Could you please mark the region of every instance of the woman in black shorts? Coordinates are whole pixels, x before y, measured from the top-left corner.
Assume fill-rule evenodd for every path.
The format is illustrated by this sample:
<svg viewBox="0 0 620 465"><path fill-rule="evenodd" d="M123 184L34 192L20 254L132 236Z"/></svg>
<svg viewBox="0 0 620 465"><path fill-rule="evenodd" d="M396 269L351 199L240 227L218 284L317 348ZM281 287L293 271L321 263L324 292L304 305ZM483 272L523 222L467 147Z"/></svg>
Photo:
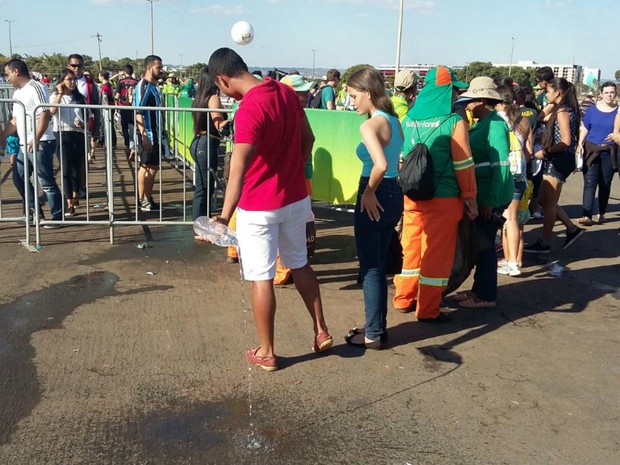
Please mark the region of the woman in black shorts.
<svg viewBox="0 0 620 465"><path fill-rule="evenodd" d="M573 223L558 203L562 188L568 177L576 169L575 156L580 127L579 107L574 86L564 78L556 78L547 83L547 98L549 103L539 115L539 121L544 122L546 126L543 138L543 149L536 152L534 156L539 159L543 158L547 161L539 196L539 201L543 208L544 218L542 237L536 242L524 248L524 252L535 253L550 253L550 237L557 218L567 227L566 239L561 249L568 249L584 231Z"/></svg>

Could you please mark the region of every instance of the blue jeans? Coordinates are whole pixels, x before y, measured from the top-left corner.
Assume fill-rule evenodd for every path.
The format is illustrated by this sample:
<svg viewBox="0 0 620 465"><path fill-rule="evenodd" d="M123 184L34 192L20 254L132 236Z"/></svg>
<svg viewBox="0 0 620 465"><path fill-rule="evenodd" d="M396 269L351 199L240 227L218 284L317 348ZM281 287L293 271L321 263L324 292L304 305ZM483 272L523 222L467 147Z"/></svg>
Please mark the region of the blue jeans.
<svg viewBox="0 0 620 465"><path fill-rule="evenodd" d="M192 213L194 221L200 216L211 216L211 200L213 196L215 187L215 181L214 174L217 170L218 164L218 151L220 140L206 135L196 135L190 146L190 152L195 163L196 183L194 192Z"/></svg>
<svg viewBox="0 0 620 465"><path fill-rule="evenodd" d="M474 221L479 233L483 235L493 246L479 253L475 265L474 283L472 289L478 298L485 301L495 301L497 297L497 255L495 247L495 239L500 226L495 223L478 216ZM498 209L500 214L503 209Z"/></svg>
<svg viewBox="0 0 620 465"><path fill-rule="evenodd" d="M605 215L608 204L611 191L611 186L614 172L612 164L611 154L608 152L601 152L591 166L583 165L584 186L582 204L582 216L592 219L594 207L594 202L597 186L598 188L598 200L599 214Z"/></svg>
<svg viewBox="0 0 620 465"><path fill-rule="evenodd" d="M380 214L380 221L372 221L368 216L367 212L360 212L361 196L368 183L368 178L362 177L360 181L354 217L354 227L357 252L360 263L366 316L365 331L366 337L372 340L378 340L387 330L387 294L386 263L388 248L396 226L403 212L403 196L401 188L395 179L383 179L376 191L377 199L384 209Z"/></svg>
<svg viewBox="0 0 620 465"><path fill-rule="evenodd" d="M53 220L62 220L62 197L58 186L54 177L53 164L54 154L56 150L56 140L50 141L40 141L37 148L36 158L39 183L47 198ZM13 174L13 181L21 197L25 201L24 178L24 153L20 151L16 158L16 169ZM27 185L29 196L29 209L34 210L35 189L29 179ZM33 171L33 161L32 154L28 153L28 171L30 175Z"/></svg>

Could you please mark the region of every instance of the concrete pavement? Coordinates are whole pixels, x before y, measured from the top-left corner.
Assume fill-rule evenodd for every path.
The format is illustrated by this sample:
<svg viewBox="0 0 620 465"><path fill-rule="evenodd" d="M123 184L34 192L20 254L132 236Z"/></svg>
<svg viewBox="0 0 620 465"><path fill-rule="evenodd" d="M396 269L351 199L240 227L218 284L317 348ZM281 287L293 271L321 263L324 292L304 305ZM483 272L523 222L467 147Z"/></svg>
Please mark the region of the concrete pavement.
<svg viewBox="0 0 620 465"><path fill-rule="evenodd" d="M453 322L437 327L419 325L412 316L389 312L390 348L377 352L348 347L342 338L350 327L363 325L363 295L356 283L357 267L350 214L317 208L319 237L313 265L319 276L327 320L336 344L326 355L311 354L312 324L293 285L278 289L276 341L282 369L271 374L249 369L243 358L244 349L256 341L249 301L249 284L240 282L237 266L225 263L225 250L194 242L189 227L155 226L149 249L135 247L145 239L140 227L119 228L116 246L108 245L108 229L98 226L74 226L44 233L41 252L29 253L17 243L23 230L15 224L0 224L1 289L0 312L0 463L7 464L427 464L583 464L620 463L620 394L620 284L619 187L615 179L608 224L593 227L570 249L555 256L567 270L563 278L551 277L545 265L529 261L521 278L501 277L497 309L460 311L450 297L445 300L446 308L453 311ZM572 176L561 201L576 218L582 183L580 174ZM528 239L539 225L528 225ZM555 239L554 248L558 250L562 237Z"/></svg>

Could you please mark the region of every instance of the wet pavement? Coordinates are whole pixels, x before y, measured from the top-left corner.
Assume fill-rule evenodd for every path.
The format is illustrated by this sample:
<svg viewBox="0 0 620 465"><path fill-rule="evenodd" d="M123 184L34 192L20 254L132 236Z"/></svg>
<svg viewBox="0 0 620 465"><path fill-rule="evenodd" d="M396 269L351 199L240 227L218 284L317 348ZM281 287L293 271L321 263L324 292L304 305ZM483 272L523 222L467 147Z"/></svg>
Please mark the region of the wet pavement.
<svg viewBox="0 0 620 465"><path fill-rule="evenodd" d="M247 346L256 343L247 284L240 282L237 266L225 263L225 250L194 242L188 226L152 226L147 248L136 247L147 240L140 226L118 227L115 245L110 245L106 226L74 226L42 232L43 248L32 254L19 244L24 229L13 223L0 224L0 273L3 291L0 303L0 464L364 464L578 464L620 463L620 398L617 391L620 378L620 235L619 188L614 183L608 224L592 227L569 251L559 252L563 236L554 238L555 259L565 269L562 278L551 276L549 265L529 258L521 278L499 277L499 307L488 310L459 310L449 296L444 303L454 320L443 326L420 325L412 316L389 311L389 348L379 352L348 347L342 339L349 328L363 324L363 295L356 283L357 267L350 214L316 207L318 239L313 265L321 283L327 320L336 343L327 354L313 355L311 322L293 285L277 288L276 344L282 370L272 373L250 370L242 355ZM580 175L570 179L563 201L574 218L579 215ZM526 240L533 238L539 222L527 226Z"/></svg>

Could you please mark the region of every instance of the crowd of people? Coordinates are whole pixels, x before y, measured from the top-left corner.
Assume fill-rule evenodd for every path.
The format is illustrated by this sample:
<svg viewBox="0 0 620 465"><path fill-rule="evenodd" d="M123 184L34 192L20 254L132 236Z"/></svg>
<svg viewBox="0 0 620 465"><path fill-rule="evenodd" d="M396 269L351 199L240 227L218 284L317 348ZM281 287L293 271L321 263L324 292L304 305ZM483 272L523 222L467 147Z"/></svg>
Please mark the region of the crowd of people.
<svg viewBox="0 0 620 465"><path fill-rule="evenodd" d="M439 324L450 321L450 314L439 310L453 267L459 224L472 221L478 239L472 288L454 295L463 308L491 308L497 305L497 275L519 276L524 253L549 254L551 238L557 219L567 228L562 249L570 247L594 221L594 198L598 186L598 224L605 221L613 175L618 169L617 145L620 141L620 123L614 82L602 83L599 100L579 105L574 85L545 67L537 69L535 88L522 87L508 77L477 76L468 83L459 81L451 69L440 65L428 72L419 91L419 77L404 69L395 75L393 92L387 92L384 77L372 67L360 67L341 84L339 71L330 69L321 87L293 72L280 81L250 73L243 59L229 48L215 50L200 77L192 107L211 111L193 113L194 135L190 150L196 167L193 219L209 214L219 143L232 124L221 110L224 95L240 102L234 116L234 139L223 208L216 221L236 228L245 280L252 281L252 300L259 343L245 354L250 363L271 372L278 368L274 337L276 304L273 281L282 269L292 276L313 322L313 350L320 353L333 345L324 316L318 280L308 261L306 233L314 218L311 209L311 158L314 139L304 108L331 110L351 108L367 118L360 126L360 142L355 152L362 165L353 222L365 308L365 326L352 329L345 338L348 344L379 350L387 343L388 286L386 266L395 229L401 234L402 266L394 278L393 308L404 313L413 312L420 323ZM97 111L54 107L33 113L37 104L116 103L119 107L122 132L127 156L134 157L133 132L135 127L139 149L138 191L141 211L160 210L151 193L162 153L162 96L158 82L163 78L161 58L152 54L144 59L144 75L137 81L130 66L126 67L114 90L107 72L100 73L100 88L84 76L82 56L71 54L67 67L59 73L50 99L44 86L31 79L24 61L11 59L3 68L7 79L16 89L14 98L24 104L26 113L37 120L37 131L18 123L24 115L20 105L13 108L13 119L0 135L0 144L16 132L21 142L14 179L28 207L33 208L34 191L24 194L23 164L32 162L32 144L36 138L38 175L54 220L60 218L63 202L66 216L75 215L83 182L85 135L100 137ZM584 175L583 215L575 224L560 205L561 188L579 167ZM544 220L540 238L532 244L523 244L523 225L533 216ZM64 192L60 193L53 174L53 156L59 139L62 143ZM415 181L427 186L423 189L403 191ZM500 236L504 255L499 261L496 240Z"/></svg>
<svg viewBox="0 0 620 465"><path fill-rule="evenodd" d="M144 73L137 80L132 65L126 65L122 71L112 76L109 71L99 71L97 81L84 67L83 57L79 54L71 54L65 67L52 80L46 75L31 73L25 62L19 59L11 60L4 65L4 79L16 89L13 98L24 104L29 123L33 117L37 119L37 133L43 130L44 137L37 136L37 145L37 168L42 190L46 193L53 223L45 224L45 228L58 228L63 217L69 218L77 215L80 199L86 197L86 161L91 162L95 160L96 147L102 147L107 139L105 122L98 105L117 106L119 111L110 110L110 121L117 119L120 127L127 157L132 162L140 150L140 166L138 171L137 186L140 210L144 212L159 211L161 206L153 199L153 186L160 162L161 142L163 138L161 112L156 110L143 112L129 109L135 106L161 107L163 93L195 95L195 85L190 78L181 86L173 73L163 80L163 65L160 58L155 56L146 57ZM24 162L32 173L33 168L31 144L34 137L32 123L23 128L21 106L14 105L12 119L3 131L0 142L7 143L10 164L14 166L13 183L27 204L30 218L34 217L34 188L28 180L24 189ZM64 201L58 199L60 192L54 176L54 152L57 156L62 170ZM49 111L35 110L35 106L48 103L62 105L90 105L90 110L50 107ZM113 125L108 138L112 146L116 148L117 134ZM134 131L137 131L138 147L135 143ZM44 212L39 208L39 218L44 218ZM201 157L192 149L195 159ZM202 195L198 188L197 197Z"/></svg>

